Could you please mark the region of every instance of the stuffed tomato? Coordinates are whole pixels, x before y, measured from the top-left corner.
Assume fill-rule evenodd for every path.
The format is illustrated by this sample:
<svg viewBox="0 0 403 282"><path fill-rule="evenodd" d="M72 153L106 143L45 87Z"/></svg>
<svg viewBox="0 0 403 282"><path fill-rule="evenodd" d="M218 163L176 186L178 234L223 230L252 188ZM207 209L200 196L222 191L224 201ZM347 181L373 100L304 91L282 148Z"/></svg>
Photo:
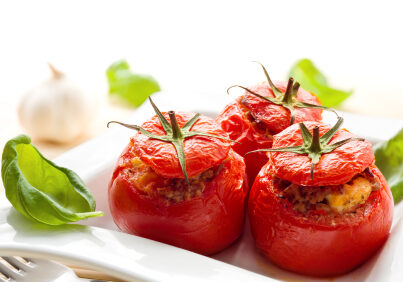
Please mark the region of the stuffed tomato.
<svg viewBox="0 0 403 282"><path fill-rule="evenodd" d="M157 115L144 123L142 127L127 126L141 131L132 137L129 144L123 152L118 161L109 186L109 203L111 212L115 222L120 229L126 232L173 245L202 254L213 254L228 246L240 236L243 227L247 192L248 190L244 159L231 149L231 141L225 138L227 136L212 119L202 116L195 116L188 113L161 113L155 108Z"/></svg>
<svg viewBox="0 0 403 282"><path fill-rule="evenodd" d="M262 167L268 160L266 153L258 153L245 155L248 151L272 147L273 135L277 134L295 122L312 121L320 121L322 118L321 113L323 109L328 109L321 106L319 99L314 95L299 87L299 84L293 82L292 78L287 82L272 83L263 66L262 66L268 81L248 88L240 87L246 90L244 94L226 106L217 119L222 129L228 133L230 138L239 142L232 145L233 149L242 156L244 156L247 169L247 173L251 184Z"/></svg>
<svg viewBox="0 0 403 282"><path fill-rule="evenodd" d="M369 142L358 139L346 130L337 130L341 125L341 120L332 128L322 123L314 122L306 122L302 125L295 124L274 137L272 149L268 154L270 160L262 169L256 179L250 193L248 209L252 232L257 248L271 261L281 267L296 272L316 276L331 276L341 274L353 269L370 257L387 239L392 222L393 210L393 199L389 188L383 176L374 164L374 155Z"/></svg>

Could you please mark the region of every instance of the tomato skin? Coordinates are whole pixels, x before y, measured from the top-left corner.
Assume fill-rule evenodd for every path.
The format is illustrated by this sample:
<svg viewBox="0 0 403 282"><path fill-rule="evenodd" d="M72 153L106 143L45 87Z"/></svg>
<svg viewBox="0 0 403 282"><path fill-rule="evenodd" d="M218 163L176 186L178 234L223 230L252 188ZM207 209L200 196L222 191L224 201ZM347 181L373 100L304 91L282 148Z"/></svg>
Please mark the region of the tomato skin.
<svg viewBox="0 0 403 282"><path fill-rule="evenodd" d="M233 143L232 148L238 153L245 158L248 176L251 185L262 167L269 159L264 152L255 153L244 155L248 152L260 149L271 148L273 140L272 135L279 133L290 125L291 117L290 112L282 106L276 105L246 92L243 96L239 97L234 101L227 105L219 115L216 120L223 130L227 132L230 138L242 144ZM308 120L319 121L322 119L320 109L295 108L296 117L295 121L296 123ZM322 105L316 96L300 88L296 99L309 103ZM249 87L249 89L265 96L274 97L272 90L266 82L255 86ZM250 119L246 116L245 109L250 111L255 120L259 120L262 125L268 130L264 132L253 125ZM286 87L286 83L280 82L275 84L281 91L285 91ZM241 103L242 99L244 103Z"/></svg>
<svg viewBox="0 0 403 282"><path fill-rule="evenodd" d="M225 248L238 238L242 232L245 214L246 198L248 191L244 160L230 148L228 156L229 160L225 162L222 170L211 181L207 182L202 195L174 204L169 204L160 197L151 198L140 191L129 181L129 177L122 172L123 168L119 165L125 162L124 158L128 156L127 152L133 149L130 143L121 156L110 183L108 192L109 196L109 204L114 221L121 230L130 233L176 246L205 255L213 254Z"/></svg>
<svg viewBox="0 0 403 282"><path fill-rule="evenodd" d="M193 177L210 168L222 162L227 156L230 149L230 142L221 139L203 136L194 136L184 140L184 150L186 157L186 170L189 177ZM150 166L160 175L171 178L184 178L184 176L178 160L177 153L173 145L170 143L150 138L140 133L131 139L134 144L133 147L137 154L143 162ZM212 119L205 116L201 116L190 130L202 132L224 137L227 135ZM142 127L152 133L158 135L166 135L157 117L155 116L143 123ZM191 113L181 112L176 112L176 118L179 126L181 127L195 115ZM162 113L168 120L169 118L167 113Z"/></svg>
<svg viewBox="0 0 403 282"><path fill-rule="evenodd" d="M308 214L304 215L298 214L287 200L277 197L278 188L272 184L273 168L269 162L262 169L257 177L251 190L248 205L248 212L251 224L252 233L258 249L272 262L285 269L304 274L316 276L332 276L342 274L355 268L371 256L387 239L392 222L393 214L393 198L385 179L376 166L372 165L370 167L375 176L379 178L382 186L380 190L372 192L366 203L365 213L358 215L353 215L339 218L335 225L327 216L319 224L316 218Z"/></svg>

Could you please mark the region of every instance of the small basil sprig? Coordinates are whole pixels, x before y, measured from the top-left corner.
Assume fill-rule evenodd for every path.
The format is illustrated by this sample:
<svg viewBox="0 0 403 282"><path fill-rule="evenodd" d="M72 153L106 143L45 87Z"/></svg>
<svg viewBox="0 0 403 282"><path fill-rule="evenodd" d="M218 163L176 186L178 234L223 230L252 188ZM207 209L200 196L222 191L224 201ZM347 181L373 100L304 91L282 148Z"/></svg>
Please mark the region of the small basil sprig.
<svg viewBox="0 0 403 282"><path fill-rule="evenodd" d="M248 92L260 98L270 102L274 104L282 106L290 111L291 117L290 125L292 125L295 120L295 108L315 108L330 111L334 113L338 116L337 112L333 109L322 106L304 102L300 101L296 98L300 84L297 82L294 83L294 81L292 77L289 78L286 90L284 93L277 88L274 84L270 78L266 69L261 63L257 62L261 65L267 80L275 96L274 98L270 97L264 96L249 89L245 87L238 85L233 85L227 89L227 93L229 93L229 90L234 87L238 87L243 89Z"/></svg>
<svg viewBox="0 0 403 282"><path fill-rule="evenodd" d="M373 148L375 156L376 164L386 179L390 187L395 203L398 203L403 197L403 128L397 134L390 139L386 141L376 144Z"/></svg>
<svg viewBox="0 0 403 282"><path fill-rule="evenodd" d="M339 117L337 123L330 129L324 134L320 138L319 133L319 129L318 125L313 128L313 136L304 124L305 123L299 123L302 139L303 137L303 145L268 149L262 149L249 152L247 154L255 152L263 151L272 152L290 152L304 155L306 154L311 160L311 180L314 176L314 170L315 166L319 161L322 154L330 153L337 148L351 141L357 140L360 141L366 140L362 138L348 138L337 142L332 144L328 144L334 135L343 123L343 118Z"/></svg>
<svg viewBox="0 0 403 282"><path fill-rule="evenodd" d="M114 63L107 69L106 74L108 80L109 86L109 94L118 96L129 105L136 107L140 106L147 98L149 96L155 92L159 91L160 87L158 83L152 76L144 74L140 74L132 72L128 63L124 60L121 60Z"/></svg>
<svg viewBox="0 0 403 282"><path fill-rule="evenodd" d="M27 218L49 225L59 225L84 219L103 215L102 211L95 211L95 201L83 182L77 174L66 168L60 167L43 157L41 153L31 143L30 137L25 135L20 135L6 142L2 156L2 161L1 174L7 198L14 207Z"/></svg>
<svg viewBox="0 0 403 282"><path fill-rule="evenodd" d="M350 96L353 92L352 90L346 91L341 90L330 87L325 76L316 67L311 60L307 59L301 59L293 65L290 71L289 76L300 82L301 86L306 90L313 93L318 96L323 105L329 107L333 107L337 106Z"/></svg>
<svg viewBox="0 0 403 282"><path fill-rule="evenodd" d="M196 123L200 116L200 113L195 114L191 119L187 121L185 125L181 129L179 126L174 111L169 111L168 114L171 122L170 124L154 103L149 96L149 100L164 130L166 135L157 135L150 132L137 125L126 124L121 122L116 121L112 121L108 122L107 126L112 123L116 123L131 129L138 131L148 137L152 139L160 140L166 142L170 142L174 146L178 156L179 161L183 174L188 185L190 184L187 173L186 168L186 160L184 150L184 139L195 136L205 136L212 137L232 142L237 142L224 137L219 136L207 133L195 131L191 131L192 126Z"/></svg>

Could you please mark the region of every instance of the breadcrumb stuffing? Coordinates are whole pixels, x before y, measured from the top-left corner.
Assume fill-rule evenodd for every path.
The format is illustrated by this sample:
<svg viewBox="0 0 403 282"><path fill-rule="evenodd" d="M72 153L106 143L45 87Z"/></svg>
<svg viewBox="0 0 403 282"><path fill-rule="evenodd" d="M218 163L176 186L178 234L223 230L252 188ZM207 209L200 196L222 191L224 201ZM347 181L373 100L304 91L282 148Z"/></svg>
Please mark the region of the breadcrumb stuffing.
<svg viewBox="0 0 403 282"><path fill-rule="evenodd" d="M200 174L192 178L189 178L190 185L187 184L185 179L181 178L169 178L158 175L152 168L143 162L137 157L133 157L129 164L126 166L124 170L129 179L135 186L138 189L144 193L152 197L161 197L165 199L170 203L177 203L183 201L185 201L202 194L205 188L205 184L210 181L220 172L223 167L223 163L220 165L207 170Z"/></svg>

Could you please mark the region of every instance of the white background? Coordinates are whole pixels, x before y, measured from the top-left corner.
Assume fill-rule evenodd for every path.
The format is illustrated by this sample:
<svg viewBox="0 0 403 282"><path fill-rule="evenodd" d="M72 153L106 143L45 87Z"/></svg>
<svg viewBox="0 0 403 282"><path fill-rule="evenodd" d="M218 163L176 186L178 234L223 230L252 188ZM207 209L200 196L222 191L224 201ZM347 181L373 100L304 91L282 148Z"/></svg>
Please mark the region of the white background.
<svg viewBox="0 0 403 282"><path fill-rule="evenodd" d="M403 10L398 1L194 1L2 1L0 5L0 124L3 128L3 139L12 137L19 128L14 109L22 93L49 75L46 62L50 62L76 80L91 93L101 97L106 97L106 82L104 73L109 64L120 58L127 58L134 71L152 74L165 90L180 91L189 95L206 95L206 99L219 95L225 95L226 88L233 84L252 84L265 80L261 70L252 60L258 60L266 65L273 79L278 80L286 79L290 67L297 59L308 57L325 73L333 85L343 89L355 89L354 95L342 105L342 109L351 111L379 116L403 117L403 86L402 82L403 48Z"/></svg>

